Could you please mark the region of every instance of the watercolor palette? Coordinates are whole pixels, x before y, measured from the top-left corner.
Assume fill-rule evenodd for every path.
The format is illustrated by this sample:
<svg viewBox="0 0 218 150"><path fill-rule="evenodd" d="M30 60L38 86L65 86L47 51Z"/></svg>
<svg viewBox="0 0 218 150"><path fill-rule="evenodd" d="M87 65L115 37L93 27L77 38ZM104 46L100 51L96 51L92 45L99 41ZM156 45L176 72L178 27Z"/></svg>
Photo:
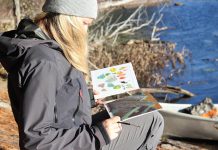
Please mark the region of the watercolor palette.
<svg viewBox="0 0 218 150"><path fill-rule="evenodd" d="M110 116L111 117L116 116L120 116L122 121L125 121L138 116L143 115L150 112L157 110L161 108L161 106L156 99L154 99L151 95L141 94L139 95L133 95L126 97L121 98L113 100L110 101L105 104L105 107Z"/></svg>
<svg viewBox="0 0 218 150"><path fill-rule="evenodd" d="M93 90L98 94L94 95L95 99L105 98L106 97L123 93L134 90L139 89L138 83L136 77L131 63L126 63L128 64L124 64L106 68L93 71L91 71L91 75L93 87Z"/></svg>

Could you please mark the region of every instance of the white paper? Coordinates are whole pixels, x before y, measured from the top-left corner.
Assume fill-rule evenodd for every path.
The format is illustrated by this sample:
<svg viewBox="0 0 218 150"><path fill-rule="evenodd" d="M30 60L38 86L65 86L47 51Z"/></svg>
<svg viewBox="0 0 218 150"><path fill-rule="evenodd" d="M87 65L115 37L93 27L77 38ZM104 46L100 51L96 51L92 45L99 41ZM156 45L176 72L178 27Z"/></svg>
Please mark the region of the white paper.
<svg viewBox="0 0 218 150"><path fill-rule="evenodd" d="M108 96L115 95L138 89L139 89L138 83L136 77L131 63L126 63L128 64L117 65L119 66L114 66L106 68L93 71L91 71L91 75L93 87L93 90L98 94L94 95L95 99L97 99L104 98Z"/></svg>

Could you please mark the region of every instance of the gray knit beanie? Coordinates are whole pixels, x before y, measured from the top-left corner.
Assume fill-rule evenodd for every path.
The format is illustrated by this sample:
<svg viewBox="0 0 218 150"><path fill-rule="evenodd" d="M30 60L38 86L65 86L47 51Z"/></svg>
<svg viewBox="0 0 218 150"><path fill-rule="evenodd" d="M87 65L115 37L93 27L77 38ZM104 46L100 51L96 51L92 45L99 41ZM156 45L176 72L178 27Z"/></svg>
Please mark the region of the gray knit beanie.
<svg viewBox="0 0 218 150"><path fill-rule="evenodd" d="M90 18L96 19L97 15L98 6L97 5L97 0L46 0L44 5L43 6L42 11L47 12L49 12L63 14L76 16Z"/></svg>

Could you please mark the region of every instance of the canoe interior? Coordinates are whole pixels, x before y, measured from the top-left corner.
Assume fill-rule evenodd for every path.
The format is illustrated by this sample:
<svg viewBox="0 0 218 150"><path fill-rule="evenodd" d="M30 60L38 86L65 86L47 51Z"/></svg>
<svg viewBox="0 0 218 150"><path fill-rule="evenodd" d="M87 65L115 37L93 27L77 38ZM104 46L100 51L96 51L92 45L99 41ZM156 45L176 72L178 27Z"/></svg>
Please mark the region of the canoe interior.
<svg viewBox="0 0 218 150"><path fill-rule="evenodd" d="M162 115L164 119L165 125L164 131L164 135L168 135L170 136L186 138L201 139L214 140L218 141L218 120L215 120L198 116L182 113L178 112L178 110L191 106L190 104L175 104L161 103L159 104L163 107L159 111ZM218 108L218 104L214 104L216 105L214 106Z"/></svg>
<svg viewBox="0 0 218 150"><path fill-rule="evenodd" d="M191 104L176 104L164 103L160 103L160 105L161 105L163 110L166 110L174 112L178 112L178 110L186 108L191 106ZM214 104L216 105L214 106L218 108L218 104Z"/></svg>

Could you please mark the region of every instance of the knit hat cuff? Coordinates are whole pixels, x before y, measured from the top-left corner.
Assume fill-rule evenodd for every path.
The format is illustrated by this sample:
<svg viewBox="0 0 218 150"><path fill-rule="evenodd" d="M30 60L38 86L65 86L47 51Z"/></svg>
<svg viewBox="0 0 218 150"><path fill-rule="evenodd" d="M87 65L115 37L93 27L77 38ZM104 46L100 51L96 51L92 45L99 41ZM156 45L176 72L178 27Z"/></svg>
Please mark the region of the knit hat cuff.
<svg viewBox="0 0 218 150"><path fill-rule="evenodd" d="M62 14L71 15L81 17L91 18L96 19L97 17L98 8L97 4L97 0L46 0L45 3L42 8L42 11L47 12L57 13Z"/></svg>

